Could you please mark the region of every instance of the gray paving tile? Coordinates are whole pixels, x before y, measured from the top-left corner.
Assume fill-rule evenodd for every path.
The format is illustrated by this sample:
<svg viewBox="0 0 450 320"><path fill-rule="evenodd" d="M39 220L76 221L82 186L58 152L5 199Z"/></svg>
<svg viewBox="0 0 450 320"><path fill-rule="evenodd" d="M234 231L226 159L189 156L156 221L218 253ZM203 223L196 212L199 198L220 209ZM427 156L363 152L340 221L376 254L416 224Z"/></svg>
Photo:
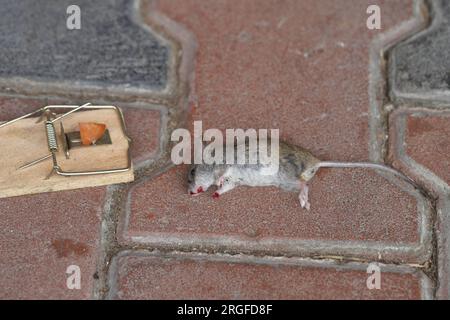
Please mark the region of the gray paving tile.
<svg viewBox="0 0 450 320"><path fill-rule="evenodd" d="M450 5L450 1L446 0L432 0L432 12L433 20L432 25L428 29L396 47L392 52L390 69L391 73L392 92L395 98L401 97L423 99L450 100Z"/></svg>
<svg viewBox="0 0 450 320"><path fill-rule="evenodd" d="M135 1L127 0L105 0L99 1L79 0L75 1L69 0L2 0L0 7L0 78L19 77L42 82L46 81L88 84L104 87L111 85L142 89L161 90L165 88L167 80L169 48L160 43L154 35L138 24L134 7ZM68 30L66 24L67 17L66 8L72 4L77 4L81 10L81 30Z"/></svg>

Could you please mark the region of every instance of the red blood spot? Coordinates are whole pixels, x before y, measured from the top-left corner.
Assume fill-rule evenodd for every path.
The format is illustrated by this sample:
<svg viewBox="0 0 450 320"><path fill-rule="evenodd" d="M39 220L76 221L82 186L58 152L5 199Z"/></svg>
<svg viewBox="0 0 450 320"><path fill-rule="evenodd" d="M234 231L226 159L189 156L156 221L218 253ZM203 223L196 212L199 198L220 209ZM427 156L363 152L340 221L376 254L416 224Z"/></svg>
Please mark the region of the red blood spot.
<svg viewBox="0 0 450 320"><path fill-rule="evenodd" d="M201 187L200 186L197 190L197 193L199 193L203 192L203 188Z"/></svg>
<svg viewBox="0 0 450 320"><path fill-rule="evenodd" d="M84 256L89 252L89 248L86 243L79 242L69 239L56 239L51 242L51 245L55 250L58 258L61 258L68 257L73 254L77 256Z"/></svg>
<svg viewBox="0 0 450 320"><path fill-rule="evenodd" d="M218 199L220 196L221 195L217 192L215 192L212 197L215 199Z"/></svg>

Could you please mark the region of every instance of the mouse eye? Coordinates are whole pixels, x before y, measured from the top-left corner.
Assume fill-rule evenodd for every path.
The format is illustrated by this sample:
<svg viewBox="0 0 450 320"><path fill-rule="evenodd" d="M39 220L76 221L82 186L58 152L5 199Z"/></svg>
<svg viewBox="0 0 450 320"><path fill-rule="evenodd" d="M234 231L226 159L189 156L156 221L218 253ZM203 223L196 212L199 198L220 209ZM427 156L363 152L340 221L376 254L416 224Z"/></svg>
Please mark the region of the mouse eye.
<svg viewBox="0 0 450 320"><path fill-rule="evenodd" d="M189 170L187 178L188 178L188 182L190 183L194 182L195 168L195 167Z"/></svg>
<svg viewBox="0 0 450 320"><path fill-rule="evenodd" d="M188 176L190 181L192 181L194 178L196 170L195 168L196 167L192 168L189 172Z"/></svg>

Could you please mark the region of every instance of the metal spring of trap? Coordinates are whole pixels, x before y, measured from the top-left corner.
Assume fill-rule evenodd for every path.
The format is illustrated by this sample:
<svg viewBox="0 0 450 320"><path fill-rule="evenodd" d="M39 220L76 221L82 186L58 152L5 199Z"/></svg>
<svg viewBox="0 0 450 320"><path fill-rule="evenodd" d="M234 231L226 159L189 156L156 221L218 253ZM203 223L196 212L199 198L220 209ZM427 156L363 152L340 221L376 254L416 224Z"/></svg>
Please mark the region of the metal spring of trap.
<svg viewBox="0 0 450 320"><path fill-rule="evenodd" d="M61 176L82 176L108 174L125 172L130 170L132 165L130 150L131 139L127 133L123 114L120 108L113 106L93 106L89 103L79 106L47 106L7 122L0 124L0 129L21 120L40 113L41 114L37 122L41 122L45 118L45 127L48 146L50 154L37 159L18 168L19 170L31 167L48 159L52 158L53 164L51 172L46 178L50 178L55 173ZM61 120L73 113L83 109L112 109L116 111L121 123L121 127L124 135L128 142L129 146L127 152L127 166L122 168L115 168L99 170L85 171L68 171L62 170L57 161L57 154L59 149L55 126L55 122L60 122L62 140L64 152L67 159L69 158L69 151L71 147L70 142L76 144L75 139L68 142L68 137L73 137L75 133L70 133L66 134ZM71 109L71 110L59 116L51 111L54 109ZM96 144L112 144L107 129L105 139Z"/></svg>

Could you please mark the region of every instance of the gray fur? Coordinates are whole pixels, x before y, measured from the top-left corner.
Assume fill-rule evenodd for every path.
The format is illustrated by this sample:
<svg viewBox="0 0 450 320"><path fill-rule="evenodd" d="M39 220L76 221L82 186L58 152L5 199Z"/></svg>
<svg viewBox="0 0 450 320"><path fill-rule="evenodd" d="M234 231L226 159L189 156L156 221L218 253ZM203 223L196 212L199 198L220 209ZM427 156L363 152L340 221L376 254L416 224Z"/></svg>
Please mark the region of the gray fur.
<svg viewBox="0 0 450 320"><path fill-rule="evenodd" d="M279 167L277 172L271 172L268 165L261 164L258 156L258 164L248 164L249 154L248 143L245 148L246 158L246 164L214 164L210 165L204 164L192 165L188 173L188 180L189 186L187 191L191 194L196 195L200 187L204 192L214 184L219 187L214 195L218 196L239 186L250 186L254 187L263 186L273 186L281 188L288 191L302 191L305 187L306 189L303 193L304 197L306 191L306 201L302 201L302 207L309 207L307 200L307 189L306 184L302 184L302 181L306 182L312 178L316 172L315 165L320 161L306 150L280 141L279 158ZM237 146L235 143L234 147L235 157L237 154ZM305 175L309 169L309 173Z"/></svg>

